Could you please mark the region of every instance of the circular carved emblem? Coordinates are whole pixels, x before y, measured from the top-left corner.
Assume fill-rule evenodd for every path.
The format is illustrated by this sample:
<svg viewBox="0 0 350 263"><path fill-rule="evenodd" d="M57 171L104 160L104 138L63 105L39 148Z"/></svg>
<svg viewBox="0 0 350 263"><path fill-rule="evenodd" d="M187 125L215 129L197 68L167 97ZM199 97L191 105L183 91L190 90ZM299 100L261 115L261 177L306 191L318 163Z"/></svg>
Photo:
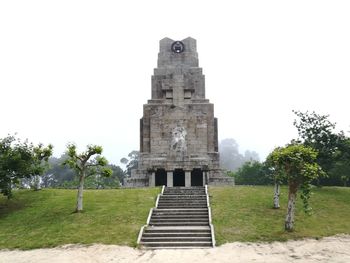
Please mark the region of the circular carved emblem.
<svg viewBox="0 0 350 263"><path fill-rule="evenodd" d="M176 41L172 44L171 49L174 53L179 53L183 52L185 48L184 49L184 44L180 41Z"/></svg>

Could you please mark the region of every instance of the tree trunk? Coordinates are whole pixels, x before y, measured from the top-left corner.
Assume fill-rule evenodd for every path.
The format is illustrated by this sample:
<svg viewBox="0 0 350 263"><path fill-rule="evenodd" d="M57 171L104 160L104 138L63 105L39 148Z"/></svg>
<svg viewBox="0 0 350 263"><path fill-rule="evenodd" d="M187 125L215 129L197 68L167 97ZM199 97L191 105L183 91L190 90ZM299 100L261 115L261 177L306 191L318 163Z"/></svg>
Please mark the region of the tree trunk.
<svg viewBox="0 0 350 263"><path fill-rule="evenodd" d="M41 183L40 176L38 175L34 175L34 179L33 177L34 183L34 190L36 191L41 190Z"/></svg>
<svg viewBox="0 0 350 263"><path fill-rule="evenodd" d="M275 184L274 189L274 193L273 208L275 209L279 209L280 207L279 202L280 190L280 186L276 181Z"/></svg>
<svg viewBox="0 0 350 263"><path fill-rule="evenodd" d="M293 231L294 225L295 206L297 190L297 184L294 182L289 182L289 190L288 199L287 214L285 222L285 230L289 231Z"/></svg>
<svg viewBox="0 0 350 263"><path fill-rule="evenodd" d="M81 212L83 209L83 193L84 181L85 175L86 174L82 173L79 178L79 184L77 198L76 208L76 212Z"/></svg>

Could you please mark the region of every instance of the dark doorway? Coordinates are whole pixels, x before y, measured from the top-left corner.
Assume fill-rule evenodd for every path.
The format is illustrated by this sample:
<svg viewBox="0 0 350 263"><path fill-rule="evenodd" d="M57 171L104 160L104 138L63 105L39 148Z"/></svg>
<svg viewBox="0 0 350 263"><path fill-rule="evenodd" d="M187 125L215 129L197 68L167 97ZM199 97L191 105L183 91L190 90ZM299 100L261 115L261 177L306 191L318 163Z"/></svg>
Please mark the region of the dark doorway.
<svg viewBox="0 0 350 263"><path fill-rule="evenodd" d="M193 169L193 171L191 173L191 186L203 186L203 171L200 169Z"/></svg>
<svg viewBox="0 0 350 263"><path fill-rule="evenodd" d="M175 169L173 173L173 186L185 186L185 173L183 169Z"/></svg>
<svg viewBox="0 0 350 263"><path fill-rule="evenodd" d="M166 173L165 169L157 169L155 175L155 186L160 186L164 185L167 186L167 171Z"/></svg>

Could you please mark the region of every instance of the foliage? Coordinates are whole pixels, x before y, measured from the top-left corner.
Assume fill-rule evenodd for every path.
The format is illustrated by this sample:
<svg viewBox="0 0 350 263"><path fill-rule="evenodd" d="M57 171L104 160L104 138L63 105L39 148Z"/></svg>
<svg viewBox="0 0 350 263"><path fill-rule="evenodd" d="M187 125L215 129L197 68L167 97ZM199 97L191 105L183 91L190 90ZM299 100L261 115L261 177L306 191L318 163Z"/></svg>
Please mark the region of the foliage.
<svg viewBox="0 0 350 263"><path fill-rule="evenodd" d="M48 165L49 163L49 168L42 177L41 183L41 187L48 188L63 188L72 189L77 187L78 182L75 171L71 169L68 165L63 165L64 161L68 158L67 154L63 154L60 158L53 157L49 158ZM88 177L85 183L85 188L97 189L105 189L116 188L120 186L120 182L122 182L124 177L124 171L120 167L113 164L108 164L107 167L114 171L110 177L102 177L98 174Z"/></svg>
<svg viewBox="0 0 350 263"><path fill-rule="evenodd" d="M124 172L125 175L130 176L131 174L131 170L136 169L137 169L139 160L139 151L133 150L128 154L128 158L125 158L125 157L120 160L120 162L126 165L126 169Z"/></svg>
<svg viewBox="0 0 350 263"><path fill-rule="evenodd" d="M239 146L237 142L232 138L226 138L228 139L223 139L220 143L219 147L220 157L220 163L221 167L227 170L235 172L246 162L251 161L259 161L259 155L254 151L248 151L250 150L245 151L244 155L242 155L239 151Z"/></svg>
<svg viewBox="0 0 350 263"><path fill-rule="evenodd" d="M8 201L0 195L0 249L6 248L13 249L30 249L44 247L53 247L68 244L92 244L97 243L135 246L140 227L146 222L150 207L153 207L157 195L160 191L160 188L92 190L84 190L84 196L86 203L84 209L86 213L72 213L72 208L76 194L76 190L58 189L44 189L39 192L24 190L16 190L13 199Z"/></svg>
<svg viewBox="0 0 350 263"><path fill-rule="evenodd" d="M329 115L320 115L314 112L310 113L308 111L304 112L297 111L293 111L298 118L299 116L299 120L294 120L294 125L297 129L301 140L304 145L314 148L318 151L317 162L323 169L327 173L330 171L334 162L334 155L339 147L339 143L344 137L343 131L337 134L335 130L336 123L333 123L328 120Z"/></svg>
<svg viewBox="0 0 350 263"><path fill-rule="evenodd" d="M245 163L244 163L242 167L238 169L238 170L235 174L235 183L238 185L265 185L272 184L273 182L271 178L269 176L268 170L265 166L265 165L257 161L250 161Z"/></svg>
<svg viewBox="0 0 350 263"><path fill-rule="evenodd" d="M103 150L101 146L93 145L88 145L86 151L79 154L77 152L75 144L68 144L67 149L67 154L68 158L64 162L65 165L67 165L74 170L79 178L79 182L76 212L82 211L82 202L84 181L86 177L98 175L108 177L112 175L112 170L107 167L108 162L106 158L100 155Z"/></svg>
<svg viewBox="0 0 350 263"><path fill-rule="evenodd" d="M299 187L302 191L301 196L304 206L304 211L308 213L311 209L308 202L311 194L311 181L315 179L319 176L323 174L321 167L316 163L317 151L310 147L306 146L293 142L285 147L278 147L267 157L267 161L276 171L279 176L285 176L288 182L289 187L290 191L294 191L296 192Z"/></svg>
<svg viewBox="0 0 350 263"><path fill-rule="evenodd" d="M212 185L209 189L213 223L215 228L215 236L216 240L219 245L229 242L261 242L284 241L291 239L312 238L318 238L343 233L350 234L350 188L336 187L332 187L314 188L312 198L309 202L314 209L313 215L307 215L303 212L297 213L302 210L303 204L301 198L296 201L296 212L295 216L296 226L293 232L284 231L283 227L284 215L287 208L288 189L282 186L281 189L280 201L281 209L271 209L271 192L273 192L273 186L247 186L225 187L213 187Z"/></svg>
<svg viewBox="0 0 350 263"><path fill-rule="evenodd" d="M10 198L12 197L12 189L14 185L19 183L21 178L29 178L33 176L38 176L44 173L48 159L51 155L53 146L49 144L46 148L41 144L35 146L27 141L27 140L23 142L13 136L8 136L0 140L0 187L1 193Z"/></svg>
<svg viewBox="0 0 350 263"><path fill-rule="evenodd" d="M347 186L350 181L350 138L345 138L338 143L339 147L335 154L333 167L332 168L329 172L329 176L333 183L335 182L339 185Z"/></svg>

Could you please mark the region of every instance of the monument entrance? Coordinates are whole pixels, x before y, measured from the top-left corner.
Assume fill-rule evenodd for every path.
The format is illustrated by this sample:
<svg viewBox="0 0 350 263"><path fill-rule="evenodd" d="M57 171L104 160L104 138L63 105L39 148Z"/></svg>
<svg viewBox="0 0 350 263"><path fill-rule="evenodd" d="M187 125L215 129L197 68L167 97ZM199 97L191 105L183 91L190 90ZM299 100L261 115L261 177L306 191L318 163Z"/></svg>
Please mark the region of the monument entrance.
<svg viewBox="0 0 350 263"><path fill-rule="evenodd" d="M132 171L131 177L127 179L126 186L137 187L165 185L169 187L178 186L202 186L206 184L222 185L227 184L233 184L233 179L225 175L219 166L218 139L218 122L214 115L214 105L205 98L205 78L199 65L196 43L195 39L189 37L179 42L168 38L161 39L157 66L152 77L151 99L143 107L143 116L140 121L140 151L138 168Z"/></svg>
<svg viewBox="0 0 350 263"><path fill-rule="evenodd" d="M166 169L157 169L156 173L155 174L155 186L158 186L167 185L167 174L165 170Z"/></svg>
<svg viewBox="0 0 350 263"><path fill-rule="evenodd" d="M183 169L175 169L173 173L173 186L179 186L177 187L185 186L185 173Z"/></svg>
<svg viewBox="0 0 350 263"><path fill-rule="evenodd" d="M203 173L201 169L196 168L192 170L191 175L191 186L204 186L203 181Z"/></svg>

